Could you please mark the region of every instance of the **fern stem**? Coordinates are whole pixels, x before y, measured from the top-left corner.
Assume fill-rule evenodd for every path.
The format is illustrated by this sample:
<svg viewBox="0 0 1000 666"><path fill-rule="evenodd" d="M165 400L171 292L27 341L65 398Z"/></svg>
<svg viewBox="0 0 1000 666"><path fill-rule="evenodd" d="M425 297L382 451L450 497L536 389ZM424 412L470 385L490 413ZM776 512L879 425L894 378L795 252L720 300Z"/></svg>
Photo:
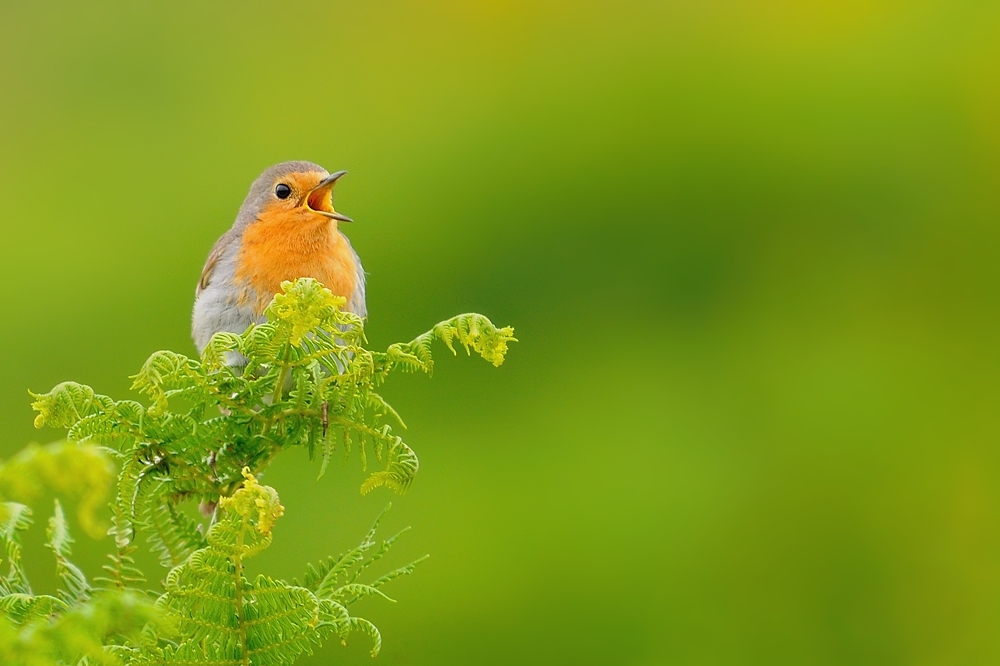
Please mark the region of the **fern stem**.
<svg viewBox="0 0 1000 666"><path fill-rule="evenodd" d="M235 593L234 597L239 629L240 642L242 662L243 666L250 666L250 659L245 614L243 604L243 573L242 556L244 537L244 532L247 526L248 519L244 518L243 525L237 535L237 544L233 560L235 572Z"/></svg>
<svg viewBox="0 0 1000 666"><path fill-rule="evenodd" d="M292 367L287 362L289 359L291 350L286 346L283 357L281 369L274 388L271 399L271 404L274 404L280 401L283 393L283 388Z"/></svg>

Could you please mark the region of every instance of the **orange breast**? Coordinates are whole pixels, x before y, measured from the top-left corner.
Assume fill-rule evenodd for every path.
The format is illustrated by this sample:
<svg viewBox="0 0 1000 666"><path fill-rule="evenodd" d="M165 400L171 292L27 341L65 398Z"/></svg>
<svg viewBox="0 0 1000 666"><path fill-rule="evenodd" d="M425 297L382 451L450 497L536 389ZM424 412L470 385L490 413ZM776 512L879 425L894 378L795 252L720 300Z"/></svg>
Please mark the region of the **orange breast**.
<svg viewBox="0 0 1000 666"><path fill-rule="evenodd" d="M356 286L356 262L346 240L329 219L303 210L266 213L245 229L235 277L237 284L243 287L240 299L241 303L250 303L259 315L280 289L281 282L302 277L311 277L320 281L335 294L349 299Z"/></svg>

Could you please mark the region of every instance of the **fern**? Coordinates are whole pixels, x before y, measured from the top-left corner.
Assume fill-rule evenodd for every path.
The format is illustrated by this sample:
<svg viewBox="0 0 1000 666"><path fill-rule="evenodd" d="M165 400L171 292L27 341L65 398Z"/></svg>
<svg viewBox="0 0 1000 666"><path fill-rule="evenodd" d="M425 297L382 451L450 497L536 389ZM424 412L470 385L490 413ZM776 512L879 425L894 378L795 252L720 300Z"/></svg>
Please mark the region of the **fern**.
<svg viewBox="0 0 1000 666"><path fill-rule="evenodd" d="M68 606L89 599L91 589L82 571L69 560L70 548L73 541L60 504L56 499L54 515L49 520L48 539L48 546L53 551L56 562L56 572L63 585L58 594Z"/></svg>
<svg viewBox="0 0 1000 666"><path fill-rule="evenodd" d="M483 315L471 313L457 316L436 325L430 330L408 343L397 343L390 346L385 354L379 355L385 373L397 366L408 371L423 371L431 374L433 367L431 345L434 339L442 340L453 354L457 354L454 344L457 340L469 355L473 350L497 367L503 363L508 347L507 343L517 341L513 336L513 328L507 327L498 329Z"/></svg>
<svg viewBox="0 0 1000 666"><path fill-rule="evenodd" d="M152 552L158 555L160 562L166 567L176 566L184 562L191 553L202 545L204 540L195 522L176 506L168 501L163 507L155 508L157 503L149 502L144 513L144 525L149 532L148 538Z"/></svg>
<svg viewBox="0 0 1000 666"><path fill-rule="evenodd" d="M21 546L20 533L28 529L32 521L30 507L14 502L4 502L0 507L0 538L4 540L9 566L9 572L0 582L4 594L30 594L31 588L21 564Z"/></svg>
<svg viewBox="0 0 1000 666"><path fill-rule="evenodd" d="M410 487L420 466L416 454L392 428L404 421L377 391L394 370L433 372L432 341L440 340L454 353L459 345L499 367L514 331L496 327L483 315L467 314L449 319L407 343L393 344L382 353L367 349L362 319L341 309L344 302L312 279L285 283L265 312L266 321L240 334L217 333L199 359L168 351L155 352L133 378L133 388L147 401L115 400L75 382L64 382L45 394L33 394L36 423L66 430L67 440L43 447L32 445L0 467L0 536L6 549L7 565L0 586L0 664L135 664L289 665L331 636L344 642L353 632L368 636L377 655L383 640L374 623L350 613L352 604L367 596L391 601L382 588L392 580L411 573L424 558L364 582L405 530L381 541L376 538L380 517L356 549L307 567L302 584L246 575L245 562L271 545L273 525L284 513L276 490L257 481L280 451L303 446L324 474L339 445L347 458L356 453L366 471L370 460L378 464L361 485L363 495L383 486L402 493ZM76 502L79 525L91 536L106 533L114 538L104 576L90 583L70 560L72 537L60 502L56 501L47 534L61 588L54 595L34 594L21 564L20 534L31 526L31 505L49 490ZM147 576L134 562L140 534L165 569L160 575ZM100 516L112 486L110 527ZM144 590L147 581L163 580L159 596ZM205 519L194 519L197 504Z"/></svg>
<svg viewBox="0 0 1000 666"><path fill-rule="evenodd" d="M5 607L8 603L5 598L0 604L7 621L0 621L0 663L21 666L54 666L58 664L95 665L116 665L130 660L137 663L132 657L137 654L137 649L124 645L125 641L140 645L144 630L168 634L171 630L147 598L135 592L128 591L121 593L101 592L85 602L77 603L69 607L60 607L52 598L39 597L33 607L42 609L27 615L21 623Z"/></svg>
<svg viewBox="0 0 1000 666"><path fill-rule="evenodd" d="M0 525L0 537L5 541L11 572L3 581L3 589L0 595L0 613L6 619L0 622L0 663L28 666L47 666L59 664L122 664L117 654L131 650L125 644L131 642L138 644L141 631L158 632L165 636L170 633L170 625L161 617L148 597L130 590L94 593L83 573L69 558L72 538L61 506L57 499L48 530L48 546L54 555L61 586L56 596L32 593L20 564L20 548L19 533L30 527L30 511L26 506L10 502L3 504L4 519ZM31 463L30 457L19 460L19 464Z"/></svg>
<svg viewBox="0 0 1000 666"><path fill-rule="evenodd" d="M31 444L0 467L0 496L14 498L27 503L37 501L48 488L77 502L77 518L86 532L95 537L103 535L108 528L97 516L98 511L106 505L109 487L115 474L110 452L101 448L84 446L71 441L62 441L43 446ZM72 393L77 385L65 389L65 393ZM91 399L95 395L88 389Z"/></svg>

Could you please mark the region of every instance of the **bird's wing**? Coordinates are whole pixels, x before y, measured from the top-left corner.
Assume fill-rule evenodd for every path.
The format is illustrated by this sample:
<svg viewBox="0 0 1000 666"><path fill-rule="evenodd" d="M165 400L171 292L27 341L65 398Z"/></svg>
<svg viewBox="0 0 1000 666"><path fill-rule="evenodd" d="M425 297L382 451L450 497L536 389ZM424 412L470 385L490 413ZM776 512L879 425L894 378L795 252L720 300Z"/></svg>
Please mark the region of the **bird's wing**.
<svg viewBox="0 0 1000 666"><path fill-rule="evenodd" d="M226 232L216 243L213 247L202 271L196 289L196 298L209 286L214 270L225 250L228 246L230 233Z"/></svg>

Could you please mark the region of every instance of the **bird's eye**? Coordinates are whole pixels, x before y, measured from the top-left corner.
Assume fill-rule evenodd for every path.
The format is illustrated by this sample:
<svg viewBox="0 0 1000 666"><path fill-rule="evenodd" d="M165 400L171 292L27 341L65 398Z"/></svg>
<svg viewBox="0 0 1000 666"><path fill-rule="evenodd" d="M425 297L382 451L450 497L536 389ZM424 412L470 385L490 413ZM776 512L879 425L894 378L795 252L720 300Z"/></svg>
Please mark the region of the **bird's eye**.
<svg viewBox="0 0 1000 666"><path fill-rule="evenodd" d="M288 198L292 192L291 188L287 184L281 183L276 186L275 190L275 194L278 198L283 200Z"/></svg>

